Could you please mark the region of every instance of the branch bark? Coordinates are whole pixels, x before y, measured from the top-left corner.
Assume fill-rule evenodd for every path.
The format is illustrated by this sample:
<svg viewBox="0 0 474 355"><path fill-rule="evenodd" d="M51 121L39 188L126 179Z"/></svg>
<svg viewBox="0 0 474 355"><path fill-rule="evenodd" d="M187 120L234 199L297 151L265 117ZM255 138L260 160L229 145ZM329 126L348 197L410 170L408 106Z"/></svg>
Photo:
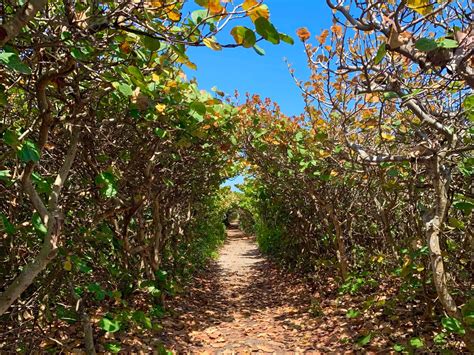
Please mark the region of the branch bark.
<svg viewBox="0 0 474 355"><path fill-rule="evenodd" d="M46 213L44 220L47 225L47 232L40 251L33 261L25 266L23 270L0 296L0 315L4 314L7 310L33 282L36 277L46 268L49 263L56 256L63 223L63 219L57 207L61 189L68 175L76 155L80 132L80 128L77 125L73 130L70 146L66 155L65 160L59 172L53 187L53 191L49 203L51 210L42 209L42 213ZM35 199L38 195L31 182L31 176L27 175L24 184L29 188L29 197ZM36 201L37 205L40 202Z"/></svg>
<svg viewBox="0 0 474 355"><path fill-rule="evenodd" d="M3 47L6 43L15 38L28 23L33 19L37 12L44 8L48 2L47 0L30 0L25 3L24 6L19 9L11 19L4 24L0 26L0 47Z"/></svg>

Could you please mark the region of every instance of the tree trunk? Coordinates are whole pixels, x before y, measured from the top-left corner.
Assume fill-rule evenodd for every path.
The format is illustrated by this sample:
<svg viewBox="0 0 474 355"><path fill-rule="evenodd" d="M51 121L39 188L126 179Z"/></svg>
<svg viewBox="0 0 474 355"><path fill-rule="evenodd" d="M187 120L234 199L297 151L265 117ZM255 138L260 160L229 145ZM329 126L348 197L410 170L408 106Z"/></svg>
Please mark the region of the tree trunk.
<svg viewBox="0 0 474 355"><path fill-rule="evenodd" d="M39 253L31 263L27 264L23 270L0 296L0 316L5 313L14 301L32 284L34 280L47 266L52 259L56 256L58 248L58 244L64 221L58 209L58 204L60 197L61 191L70 171L76 155L81 130L78 125L73 129L70 146L63 163L53 184L48 203L47 209L31 181L31 176L34 166L26 167L24 172L23 181L23 187L36 210L38 211L47 227L47 232L41 249Z"/></svg>
<svg viewBox="0 0 474 355"><path fill-rule="evenodd" d="M334 226L336 240L337 248L337 255L339 263L341 275L344 282L347 278L348 274L348 265L344 242L342 234L342 227L340 222L338 219L332 206L328 206L329 215Z"/></svg>
<svg viewBox="0 0 474 355"><path fill-rule="evenodd" d="M161 255L162 235L162 231L163 227L161 221L159 197L158 196L154 199L152 208L153 210L154 235L154 241L152 261L152 266L154 271L157 271L159 269L161 261Z"/></svg>
<svg viewBox="0 0 474 355"><path fill-rule="evenodd" d="M0 296L0 315L4 314L6 311L21 294L31 285L38 274L44 270L49 263L54 258L57 253L58 243L61 227L59 219L52 216L48 224L48 231L41 249L38 255L31 263L27 264L21 273L17 276L13 282Z"/></svg>
<svg viewBox="0 0 474 355"><path fill-rule="evenodd" d="M429 248L433 275L433 281L435 285L438 297L444 309L450 316L459 318L459 312L455 302L450 294L447 282L447 276L445 271L440 242L440 236L442 232L443 226L447 211L448 205L449 171L439 161L440 157L435 157L430 167L432 176L435 193L435 205L433 209L425 214L424 218L426 233L427 244Z"/></svg>

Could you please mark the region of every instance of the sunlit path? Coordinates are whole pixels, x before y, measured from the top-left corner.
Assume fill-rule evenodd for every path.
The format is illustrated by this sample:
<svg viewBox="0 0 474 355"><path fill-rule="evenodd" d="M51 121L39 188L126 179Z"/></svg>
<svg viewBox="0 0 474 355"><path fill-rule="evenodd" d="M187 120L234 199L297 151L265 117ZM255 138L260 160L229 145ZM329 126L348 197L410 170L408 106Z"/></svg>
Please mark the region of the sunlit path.
<svg viewBox="0 0 474 355"><path fill-rule="evenodd" d="M336 337L327 337L333 332L325 327L320 327L322 321L311 317L310 313L311 299L309 290L296 280L281 272L260 254L253 238L246 235L238 229L229 229L227 241L221 250L219 259L211 265L175 307L180 310L180 316L176 319L165 320L165 328L171 330L166 337L167 347L176 351L190 351L194 353L220 353L225 354L253 352L268 352L324 350L336 350L330 344Z"/></svg>

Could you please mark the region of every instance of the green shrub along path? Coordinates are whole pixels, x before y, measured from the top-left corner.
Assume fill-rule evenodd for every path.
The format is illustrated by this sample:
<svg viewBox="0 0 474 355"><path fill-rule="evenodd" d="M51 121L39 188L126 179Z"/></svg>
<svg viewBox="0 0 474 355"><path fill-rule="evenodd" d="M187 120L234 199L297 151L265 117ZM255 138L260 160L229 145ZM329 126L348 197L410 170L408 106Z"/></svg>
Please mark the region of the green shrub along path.
<svg viewBox="0 0 474 355"><path fill-rule="evenodd" d="M93 0L6 0L1 3L0 26L0 351L24 353L171 352L348 352L455 353L474 351L474 242L473 211L474 89L472 2L462 0L370 0L327 0L325 4L332 13L332 25L316 35L301 27L293 34L281 33L265 1L189 0L123 1ZM188 48L219 53L239 46L256 55L265 55L264 46L299 46L308 66L305 79L295 68L288 68L306 106L300 116L285 116L277 102L252 94L231 96L215 88L205 92L184 71L197 69ZM236 193L222 184L239 175L245 179ZM244 64L228 70L243 72L252 68Z"/></svg>

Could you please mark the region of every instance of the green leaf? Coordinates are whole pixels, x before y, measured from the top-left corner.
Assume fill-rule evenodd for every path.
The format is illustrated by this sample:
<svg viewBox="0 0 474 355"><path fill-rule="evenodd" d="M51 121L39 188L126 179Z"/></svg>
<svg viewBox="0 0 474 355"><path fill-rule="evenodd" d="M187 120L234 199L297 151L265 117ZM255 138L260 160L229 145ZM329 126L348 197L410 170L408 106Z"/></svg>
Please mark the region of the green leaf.
<svg viewBox="0 0 474 355"><path fill-rule="evenodd" d="M108 343L104 345L105 349L113 353L119 353L121 349L121 345L117 343Z"/></svg>
<svg viewBox="0 0 474 355"><path fill-rule="evenodd" d="M154 134L159 137L162 138L163 138L167 135L167 131L158 127L154 129Z"/></svg>
<svg viewBox="0 0 474 355"><path fill-rule="evenodd" d="M466 201L456 201L453 203L453 207L459 210L461 210L469 214L471 213L474 208L474 204L470 202Z"/></svg>
<svg viewBox="0 0 474 355"><path fill-rule="evenodd" d="M116 177L110 172L106 171L98 175L95 179L95 183L100 187L100 191L105 197L109 198L115 196L118 192L116 184Z"/></svg>
<svg viewBox="0 0 474 355"><path fill-rule="evenodd" d="M453 49L451 48L456 48L460 45L459 44L456 40L452 39L445 38L439 41L438 42L438 46L442 48Z"/></svg>
<svg viewBox="0 0 474 355"><path fill-rule="evenodd" d="M122 83L118 85L118 89L120 93L127 97L131 96L133 93L133 91L130 85L123 83Z"/></svg>
<svg viewBox="0 0 474 355"><path fill-rule="evenodd" d="M208 17L208 11L206 10L198 9L200 10L196 10L191 13L191 18L194 23L197 24L201 23L202 21Z"/></svg>
<svg viewBox="0 0 474 355"><path fill-rule="evenodd" d="M94 293L94 297L97 301L101 301L105 299L106 293L99 284L95 283L92 283L88 285L87 288L90 292Z"/></svg>
<svg viewBox="0 0 474 355"><path fill-rule="evenodd" d="M15 147L19 145L20 143L18 139L18 136L16 132L9 130L5 130L7 131L4 131L2 138L5 143L6 144L12 147Z"/></svg>
<svg viewBox="0 0 474 355"><path fill-rule="evenodd" d="M255 21L255 25L257 33L259 34L265 39L270 42L274 44L279 44L280 42L280 37L278 32L274 26L265 18L264 17L260 17Z"/></svg>
<svg viewBox="0 0 474 355"><path fill-rule="evenodd" d="M87 60L88 58L88 54L85 50L84 48L77 48L77 47L71 49L71 56L75 59L81 61Z"/></svg>
<svg viewBox="0 0 474 355"><path fill-rule="evenodd" d="M256 44L253 47L253 48L257 54L263 56L265 55L265 51L260 47Z"/></svg>
<svg viewBox="0 0 474 355"><path fill-rule="evenodd" d="M172 355L173 353L173 351L169 350L167 350L163 344L159 343L155 348L155 353L158 355Z"/></svg>
<svg viewBox="0 0 474 355"><path fill-rule="evenodd" d="M18 156L23 162L27 162L31 161L36 162L40 160L40 152L35 143L29 140L26 140L23 144L19 152L18 151Z"/></svg>
<svg viewBox="0 0 474 355"><path fill-rule="evenodd" d="M379 48L374 59L374 63L377 64L378 64L382 61L385 56L387 51L386 48L386 43L382 43Z"/></svg>
<svg viewBox="0 0 474 355"><path fill-rule="evenodd" d="M472 298L462 307L461 312L463 316L463 320L465 324L472 328L474 328L474 298Z"/></svg>
<svg viewBox="0 0 474 355"><path fill-rule="evenodd" d="M77 264L79 271L87 274L92 273L93 269L84 261L82 259L76 258L78 259L74 258L77 260L74 260L74 264Z"/></svg>
<svg viewBox="0 0 474 355"><path fill-rule="evenodd" d="M464 230L465 229L465 225L464 222L454 217L449 217L448 221L448 225L452 227L460 230Z"/></svg>
<svg viewBox="0 0 474 355"><path fill-rule="evenodd" d="M350 309L346 312L346 317L350 319L358 317L360 314L360 312L358 310Z"/></svg>
<svg viewBox="0 0 474 355"><path fill-rule="evenodd" d="M426 52L432 51L438 48L438 44L434 39L424 38L420 38L422 39L418 39L415 44L415 48L416 48L421 51Z"/></svg>
<svg viewBox="0 0 474 355"><path fill-rule="evenodd" d="M164 282L165 282L168 276L168 272L164 270L158 270L155 272L155 276L157 280L158 281L163 283Z"/></svg>
<svg viewBox="0 0 474 355"><path fill-rule="evenodd" d="M35 212L32 217L32 223L34 228L38 233L41 237L42 236L46 235L47 231L47 229L43 222L39 213Z"/></svg>
<svg viewBox="0 0 474 355"><path fill-rule="evenodd" d="M433 338L434 343L439 345L447 343L446 342L446 333L441 332L441 333L436 334Z"/></svg>
<svg viewBox="0 0 474 355"><path fill-rule="evenodd" d="M116 332L120 330L120 322L117 320L112 320L107 318L103 318L99 321L98 325L99 327L107 332L112 333Z"/></svg>
<svg viewBox="0 0 474 355"><path fill-rule="evenodd" d="M62 31L64 32L61 32L60 36L61 40L65 41L69 39L72 39L72 35L71 32L66 31Z"/></svg>
<svg viewBox="0 0 474 355"><path fill-rule="evenodd" d="M362 336L357 339L357 344L360 346L364 346L368 344L371 340L372 333L371 335L369 332L369 334Z"/></svg>
<svg viewBox="0 0 474 355"><path fill-rule="evenodd" d="M145 36L142 38L144 46L149 50L152 51L157 51L161 46L161 44L160 40L147 36Z"/></svg>
<svg viewBox="0 0 474 355"><path fill-rule="evenodd" d="M418 337L414 338L411 338L409 342L411 346L417 349L422 348L424 345L424 343L422 339Z"/></svg>
<svg viewBox="0 0 474 355"><path fill-rule="evenodd" d="M76 323L78 319L78 315L77 314L74 310L70 309L66 309L66 308L62 306L58 306L56 310L56 314L58 318L59 319L63 320L70 324L72 324Z"/></svg>
<svg viewBox="0 0 474 355"><path fill-rule="evenodd" d="M392 99L397 98L399 97L397 93L395 92L390 91L388 92L384 92L383 97L385 98L383 99L388 99L388 100Z"/></svg>
<svg viewBox="0 0 474 355"><path fill-rule="evenodd" d="M405 347L404 346L399 344L395 344L393 347L393 350L397 352L401 352L405 350Z"/></svg>
<svg viewBox="0 0 474 355"><path fill-rule="evenodd" d="M10 181L11 174L10 170L0 170L0 180L7 181L7 182Z"/></svg>
<svg viewBox="0 0 474 355"><path fill-rule="evenodd" d="M15 228L13 224L8 220L7 216L2 213L0 213L0 227L2 227L2 230L6 232L7 234L11 236L14 235L15 231Z"/></svg>
<svg viewBox="0 0 474 355"><path fill-rule="evenodd" d="M135 311L132 316L132 319L144 328L147 329L152 329L152 324L151 320L148 316L147 317L143 311Z"/></svg>
<svg viewBox="0 0 474 355"><path fill-rule="evenodd" d="M474 328L474 312L472 312L472 314L465 315L463 318L463 320L465 323L467 325L472 328Z"/></svg>
<svg viewBox="0 0 474 355"><path fill-rule="evenodd" d="M143 74L141 72L136 66L128 66L127 69L127 71L137 79L141 80L142 82L144 79Z"/></svg>
<svg viewBox="0 0 474 355"><path fill-rule="evenodd" d="M465 334L465 330L460 321L455 318L451 317L443 317L441 321L442 326L449 332L454 333L459 335L463 335Z"/></svg>
<svg viewBox="0 0 474 355"><path fill-rule="evenodd" d="M241 45L246 48L250 48L254 46L256 42L256 38L255 34L251 29L241 26L236 26L231 30L231 34L237 44Z"/></svg>
<svg viewBox="0 0 474 355"><path fill-rule="evenodd" d="M294 39L290 36L286 34L282 33L279 33L280 40L288 44L293 45L295 44Z"/></svg>
<svg viewBox="0 0 474 355"><path fill-rule="evenodd" d="M204 116L206 112L206 107L202 102L196 101L194 103L193 101L190 105L191 112L196 114L200 116Z"/></svg>
<svg viewBox="0 0 474 355"><path fill-rule="evenodd" d="M27 65L22 62L19 56L15 52L11 51L4 50L4 51L0 53L0 63L4 65L8 68L23 74L27 74L27 75L31 74L31 70Z"/></svg>
<svg viewBox="0 0 474 355"><path fill-rule="evenodd" d="M471 122L474 122L474 95L470 95L465 98L463 104L464 109L468 118Z"/></svg>
<svg viewBox="0 0 474 355"><path fill-rule="evenodd" d="M51 191L51 181L48 181L48 179L43 178L39 173L35 172L31 175L33 182L37 188L38 192L43 193L47 193L48 195Z"/></svg>

